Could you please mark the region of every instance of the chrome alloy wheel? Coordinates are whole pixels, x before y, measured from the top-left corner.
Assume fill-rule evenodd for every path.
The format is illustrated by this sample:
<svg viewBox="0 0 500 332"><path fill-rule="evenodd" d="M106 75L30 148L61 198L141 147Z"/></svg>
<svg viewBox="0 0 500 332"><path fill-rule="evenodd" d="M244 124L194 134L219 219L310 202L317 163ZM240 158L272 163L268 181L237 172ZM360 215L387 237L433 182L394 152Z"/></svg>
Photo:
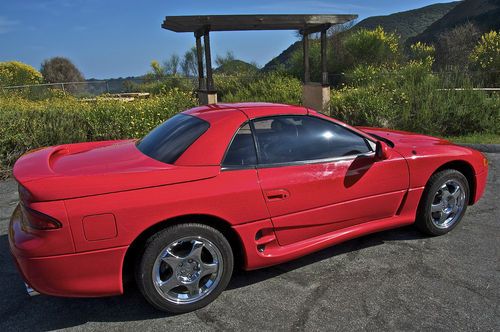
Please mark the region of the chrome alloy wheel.
<svg viewBox="0 0 500 332"><path fill-rule="evenodd" d="M175 241L162 250L156 259L152 272L153 283L156 289L162 297L171 302L177 304L187 304L195 302L207 296L219 283L222 275L223 267L222 255L219 249L211 242L204 238L198 236L196 237L185 237Z"/></svg>
<svg viewBox="0 0 500 332"><path fill-rule="evenodd" d="M456 180L448 180L441 186L435 194L431 206L431 215L430 217L433 224L440 229L446 229L450 227L458 220L465 205L465 200L466 194L464 190Z"/></svg>

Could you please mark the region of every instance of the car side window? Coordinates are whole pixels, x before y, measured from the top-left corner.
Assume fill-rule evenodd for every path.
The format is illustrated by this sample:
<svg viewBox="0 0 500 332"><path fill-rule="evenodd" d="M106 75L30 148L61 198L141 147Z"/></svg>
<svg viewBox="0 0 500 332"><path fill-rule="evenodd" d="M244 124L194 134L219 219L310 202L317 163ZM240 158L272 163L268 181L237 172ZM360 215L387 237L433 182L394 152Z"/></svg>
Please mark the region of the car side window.
<svg viewBox="0 0 500 332"><path fill-rule="evenodd" d="M226 167L236 167L253 166L257 164L257 156L254 142L251 129L249 124L247 123L238 130L232 141L224 159L223 166Z"/></svg>
<svg viewBox="0 0 500 332"><path fill-rule="evenodd" d="M259 148L259 164L265 164L286 163L291 162L316 160L362 154L372 151L365 138L333 122L310 116L277 116L254 120L254 125L256 138Z"/></svg>

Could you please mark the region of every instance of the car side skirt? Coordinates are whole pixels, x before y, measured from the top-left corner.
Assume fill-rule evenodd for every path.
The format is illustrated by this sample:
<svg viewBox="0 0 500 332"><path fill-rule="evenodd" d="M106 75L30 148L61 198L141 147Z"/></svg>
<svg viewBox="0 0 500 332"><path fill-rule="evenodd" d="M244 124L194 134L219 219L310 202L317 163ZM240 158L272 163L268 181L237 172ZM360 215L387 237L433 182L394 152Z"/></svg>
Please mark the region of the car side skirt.
<svg viewBox="0 0 500 332"><path fill-rule="evenodd" d="M274 233L271 219L263 220L232 227L239 235L244 248L245 256L245 260L244 269L251 270L278 264L301 257L314 252L351 239L377 232L409 225L415 222L416 212L424 187L408 190L406 197L403 201L396 215L390 217L367 222L340 229L288 245L280 246Z"/></svg>

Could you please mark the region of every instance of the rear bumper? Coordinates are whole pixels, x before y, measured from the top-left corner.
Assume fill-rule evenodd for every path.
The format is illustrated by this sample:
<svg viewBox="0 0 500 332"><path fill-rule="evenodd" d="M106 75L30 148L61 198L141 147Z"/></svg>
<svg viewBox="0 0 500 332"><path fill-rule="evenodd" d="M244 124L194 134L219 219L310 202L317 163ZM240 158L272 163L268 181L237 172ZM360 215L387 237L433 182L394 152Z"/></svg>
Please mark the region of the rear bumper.
<svg viewBox="0 0 500 332"><path fill-rule="evenodd" d="M26 283L33 289L42 294L67 297L95 297L123 294L122 271L122 265L127 247L121 247L104 250L74 254L55 256L30 258L13 255L16 264Z"/></svg>
<svg viewBox="0 0 500 332"><path fill-rule="evenodd" d="M25 248L29 245L29 241L19 243L15 241L24 241L25 237L19 236L19 232L23 232L22 228L18 226L19 218L12 218L9 227L9 244L11 253L19 271L27 285L27 290L31 289L42 294L67 297L95 297L123 294L122 269L124 259L128 246L78 253L38 257L30 257Z"/></svg>

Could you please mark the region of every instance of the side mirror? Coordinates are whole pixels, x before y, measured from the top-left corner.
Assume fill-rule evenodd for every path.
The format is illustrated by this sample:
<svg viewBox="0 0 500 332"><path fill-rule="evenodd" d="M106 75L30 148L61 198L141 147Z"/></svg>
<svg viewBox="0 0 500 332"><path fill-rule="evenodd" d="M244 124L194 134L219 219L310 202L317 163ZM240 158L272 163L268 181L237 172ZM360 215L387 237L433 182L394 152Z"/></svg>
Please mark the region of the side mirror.
<svg viewBox="0 0 500 332"><path fill-rule="evenodd" d="M390 148L385 142L381 141L377 141L376 144L376 148L375 155L378 160L384 160L389 158L391 153Z"/></svg>

